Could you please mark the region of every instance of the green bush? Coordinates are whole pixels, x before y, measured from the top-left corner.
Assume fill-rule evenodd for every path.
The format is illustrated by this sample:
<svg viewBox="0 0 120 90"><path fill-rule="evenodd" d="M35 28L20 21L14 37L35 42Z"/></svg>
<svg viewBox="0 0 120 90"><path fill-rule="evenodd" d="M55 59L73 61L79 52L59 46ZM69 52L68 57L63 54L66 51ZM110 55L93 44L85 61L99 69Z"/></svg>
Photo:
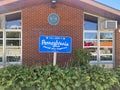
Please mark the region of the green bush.
<svg viewBox="0 0 120 90"><path fill-rule="evenodd" d="M117 78L120 84L120 67L119 65L116 69L115 67L115 71L117 75ZM117 90L119 90L120 87L119 86Z"/></svg>
<svg viewBox="0 0 120 90"><path fill-rule="evenodd" d="M84 49L79 49L81 48L77 49L74 51L74 59L73 64L74 66L78 66L87 65L91 59L91 54L88 50Z"/></svg>
<svg viewBox="0 0 120 90"><path fill-rule="evenodd" d="M49 65L47 66L35 66L31 67L17 66L9 66L5 68L0 69L0 85L5 88L13 88L9 90L20 90L18 89L25 90L109 90L113 87L119 86L118 85L119 83L117 79L116 75L113 71L109 69L105 69L101 67L95 66L90 66L74 67L62 67ZM4 90L8 90L10 89L6 89Z"/></svg>
<svg viewBox="0 0 120 90"><path fill-rule="evenodd" d="M118 76L119 83L120 81L120 66L116 68L115 71Z"/></svg>
<svg viewBox="0 0 120 90"><path fill-rule="evenodd" d="M90 77L90 81L88 85L88 87L91 88L87 90L110 90L112 89L110 88L117 87L119 86L119 82L117 78L117 76L115 72L113 70L101 67L95 65L93 66L88 66L81 68L82 70L83 71L87 73L88 74L90 74L88 76ZM88 89L84 89L86 90Z"/></svg>

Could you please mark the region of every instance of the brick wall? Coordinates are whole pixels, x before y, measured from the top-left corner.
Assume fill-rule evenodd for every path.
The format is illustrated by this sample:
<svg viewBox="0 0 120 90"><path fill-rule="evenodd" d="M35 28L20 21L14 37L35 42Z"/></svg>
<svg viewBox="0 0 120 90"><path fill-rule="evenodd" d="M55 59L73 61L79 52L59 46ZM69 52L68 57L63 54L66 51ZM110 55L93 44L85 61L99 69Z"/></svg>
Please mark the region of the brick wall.
<svg viewBox="0 0 120 90"><path fill-rule="evenodd" d="M82 48L83 46L83 11L78 9L74 8L61 4L57 4L56 6L57 7L53 9L50 4L42 4L42 5L30 7L26 8L22 10L22 23L23 28L22 35L23 43L22 41L23 53L23 64L26 65L43 65L48 63L52 63L53 55L52 53L41 53L38 51L39 37L41 35L47 35L64 36L71 36L72 38L72 51L78 48ZM71 54L63 54L61 53L57 54L57 64L61 64L63 65L70 61L73 55L73 51ZM55 26L51 26L48 22L47 19L49 14L52 14L50 13L55 13L59 15L60 19L60 20L59 24Z"/></svg>
<svg viewBox="0 0 120 90"><path fill-rule="evenodd" d="M120 34L119 30L116 30L115 33L115 62L116 68L119 64L120 66ZM120 25L117 27L120 28Z"/></svg>

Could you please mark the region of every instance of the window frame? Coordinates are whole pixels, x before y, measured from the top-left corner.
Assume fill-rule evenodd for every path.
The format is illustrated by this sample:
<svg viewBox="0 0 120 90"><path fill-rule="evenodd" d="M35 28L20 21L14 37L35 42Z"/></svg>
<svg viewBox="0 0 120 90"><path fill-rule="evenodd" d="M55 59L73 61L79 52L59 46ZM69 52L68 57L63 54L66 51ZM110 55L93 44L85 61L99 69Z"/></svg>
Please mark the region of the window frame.
<svg viewBox="0 0 120 90"><path fill-rule="evenodd" d="M100 22L99 18L102 18L96 15L93 15L88 13L84 13L85 16L85 14L93 16L98 18L98 30L94 31L96 30L89 31L91 30L85 30L84 27L84 23L83 26L83 48L87 48L86 47L84 44L85 39L86 40L84 35L85 35L86 32L89 32L87 33L92 32L97 32L97 38L98 36L97 41L97 43L98 47L97 45L98 49L97 47L98 52L96 56L97 56L97 60L95 61L96 60L92 60L91 59L90 64L96 64L100 63L101 65L101 63L108 64L114 64L115 57L115 53L114 49L115 45L114 40L115 39L114 36L114 31L112 31L100 30ZM100 60L100 58L102 55L100 52L101 47L100 44L100 40L112 40L112 48L111 46L112 50L112 54L102 54L105 55L112 55L112 60L110 61L111 60L105 61ZM100 39L100 35L101 31L102 33L106 32L104 33L108 32L113 34L112 39ZM95 46L91 46L94 48L95 48ZM84 17L83 24L85 19ZM87 39L90 40L92 39ZM94 57L94 54L93 55Z"/></svg>
<svg viewBox="0 0 120 90"><path fill-rule="evenodd" d="M3 36L2 41L3 39L3 45L2 50L3 48L3 54L1 55L0 53L0 56L2 56L2 60L3 60L0 64L0 66L3 66L7 64L22 64L22 14L21 9L20 11L10 12L12 13L7 13L0 15L4 18L2 18L3 20L2 24L3 26L2 27L4 28L0 29L0 32L3 32ZM21 29L6 29L6 19L5 19L7 15L11 15L14 14L17 13L21 14ZM11 46L7 46L6 43L7 40L20 40L21 43L20 46L12 46L12 48L20 48L20 54L15 55L17 54L7 54L6 50L8 49L6 48L10 48L11 50ZM9 32L19 32L20 33L20 37L18 38L7 38L6 33ZM20 61L18 62L7 62L6 58L7 60L7 56L20 56Z"/></svg>

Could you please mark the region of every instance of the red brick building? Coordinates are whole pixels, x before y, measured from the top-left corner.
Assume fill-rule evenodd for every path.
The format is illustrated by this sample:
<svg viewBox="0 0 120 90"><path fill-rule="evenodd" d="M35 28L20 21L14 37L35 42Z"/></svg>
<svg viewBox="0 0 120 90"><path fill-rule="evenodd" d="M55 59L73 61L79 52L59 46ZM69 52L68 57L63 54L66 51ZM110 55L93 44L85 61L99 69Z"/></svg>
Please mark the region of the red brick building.
<svg viewBox="0 0 120 90"><path fill-rule="evenodd" d="M120 34L119 30L120 18L120 11L114 9L103 5L99 3L92 0L57 0L57 2L53 2L52 4L52 0L3 0L5 1L0 1L0 25L0 64L3 65L10 63L13 64L17 63L21 63L25 65L42 65L50 63L52 63L53 57L53 53L43 53L39 52L39 38L41 35L48 36L70 36L72 39L72 52L70 53L58 53L57 56L57 64L63 65L70 61L73 57L73 51L78 48L85 48L91 51L92 55L92 60L89 62L92 64L105 64L107 68L108 67L111 67L120 65ZM49 24L48 20L48 16L53 13L58 15L60 19L58 24L57 25L53 25Z"/></svg>

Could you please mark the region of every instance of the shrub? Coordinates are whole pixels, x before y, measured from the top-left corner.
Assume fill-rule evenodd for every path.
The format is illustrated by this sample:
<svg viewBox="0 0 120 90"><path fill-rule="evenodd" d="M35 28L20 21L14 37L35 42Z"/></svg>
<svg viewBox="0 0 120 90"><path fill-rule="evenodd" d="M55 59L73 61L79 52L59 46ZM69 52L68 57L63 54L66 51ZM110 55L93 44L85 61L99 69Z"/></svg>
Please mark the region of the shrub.
<svg viewBox="0 0 120 90"><path fill-rule="evenodd" d="M88 50L84 49L79 49L81 48L77 49L74 51L74 58L73 65L76 66L80 66L88 64L91 59L91 54Z"/></svg>
<svg viewBox="0 0 120 90"><path fill-rule="evenodd" d="M4 86L4 88L18 88L24 85L24 83L22 82L26 81L27 76L26 72L27 74L27 68L23 66L10 65L10 66L3 68L0 69L0 85Z"/></svg>
<svg viewBox="0 0 120 90"><path fill-rule="evenodd" d="M5 68L0 69L0 85L5 88L6 88L13 88L9 90L19 90L18 88L21 88L21 90L108 90L112 88L114 85L114 87L118 85L119 84L115 73L111 70L102 68L102 67L86 65L87 66L77 67L63 67L48 65L46 66L35 66L31 67L17 66L9 66ZM10 89L6 89L8 90Z"/></svg>
<svg viewBox="0 0 120 90"><path fill-rule="evenodd" d="M88 85L89 89L88 90L111 90L112 87L118 87L119 85L119 84L116 74L113 70L101 67L95 65L93 66L89 66L89 65L85 67L80 68L83 69L81 70L87 73L88 74L90 74L88 76L90 77L90 81ZM88 89L84 89L86 90Z"/></svg>
<svg viewBox="0 0 120 90"><path fill-rule="evenodd" d="M117 75L117 79L118 79L120 85L120 67L119 65L116 69L115 67L115 71ZM119 86L117 90L119 90L120 87Z"/></svg>

